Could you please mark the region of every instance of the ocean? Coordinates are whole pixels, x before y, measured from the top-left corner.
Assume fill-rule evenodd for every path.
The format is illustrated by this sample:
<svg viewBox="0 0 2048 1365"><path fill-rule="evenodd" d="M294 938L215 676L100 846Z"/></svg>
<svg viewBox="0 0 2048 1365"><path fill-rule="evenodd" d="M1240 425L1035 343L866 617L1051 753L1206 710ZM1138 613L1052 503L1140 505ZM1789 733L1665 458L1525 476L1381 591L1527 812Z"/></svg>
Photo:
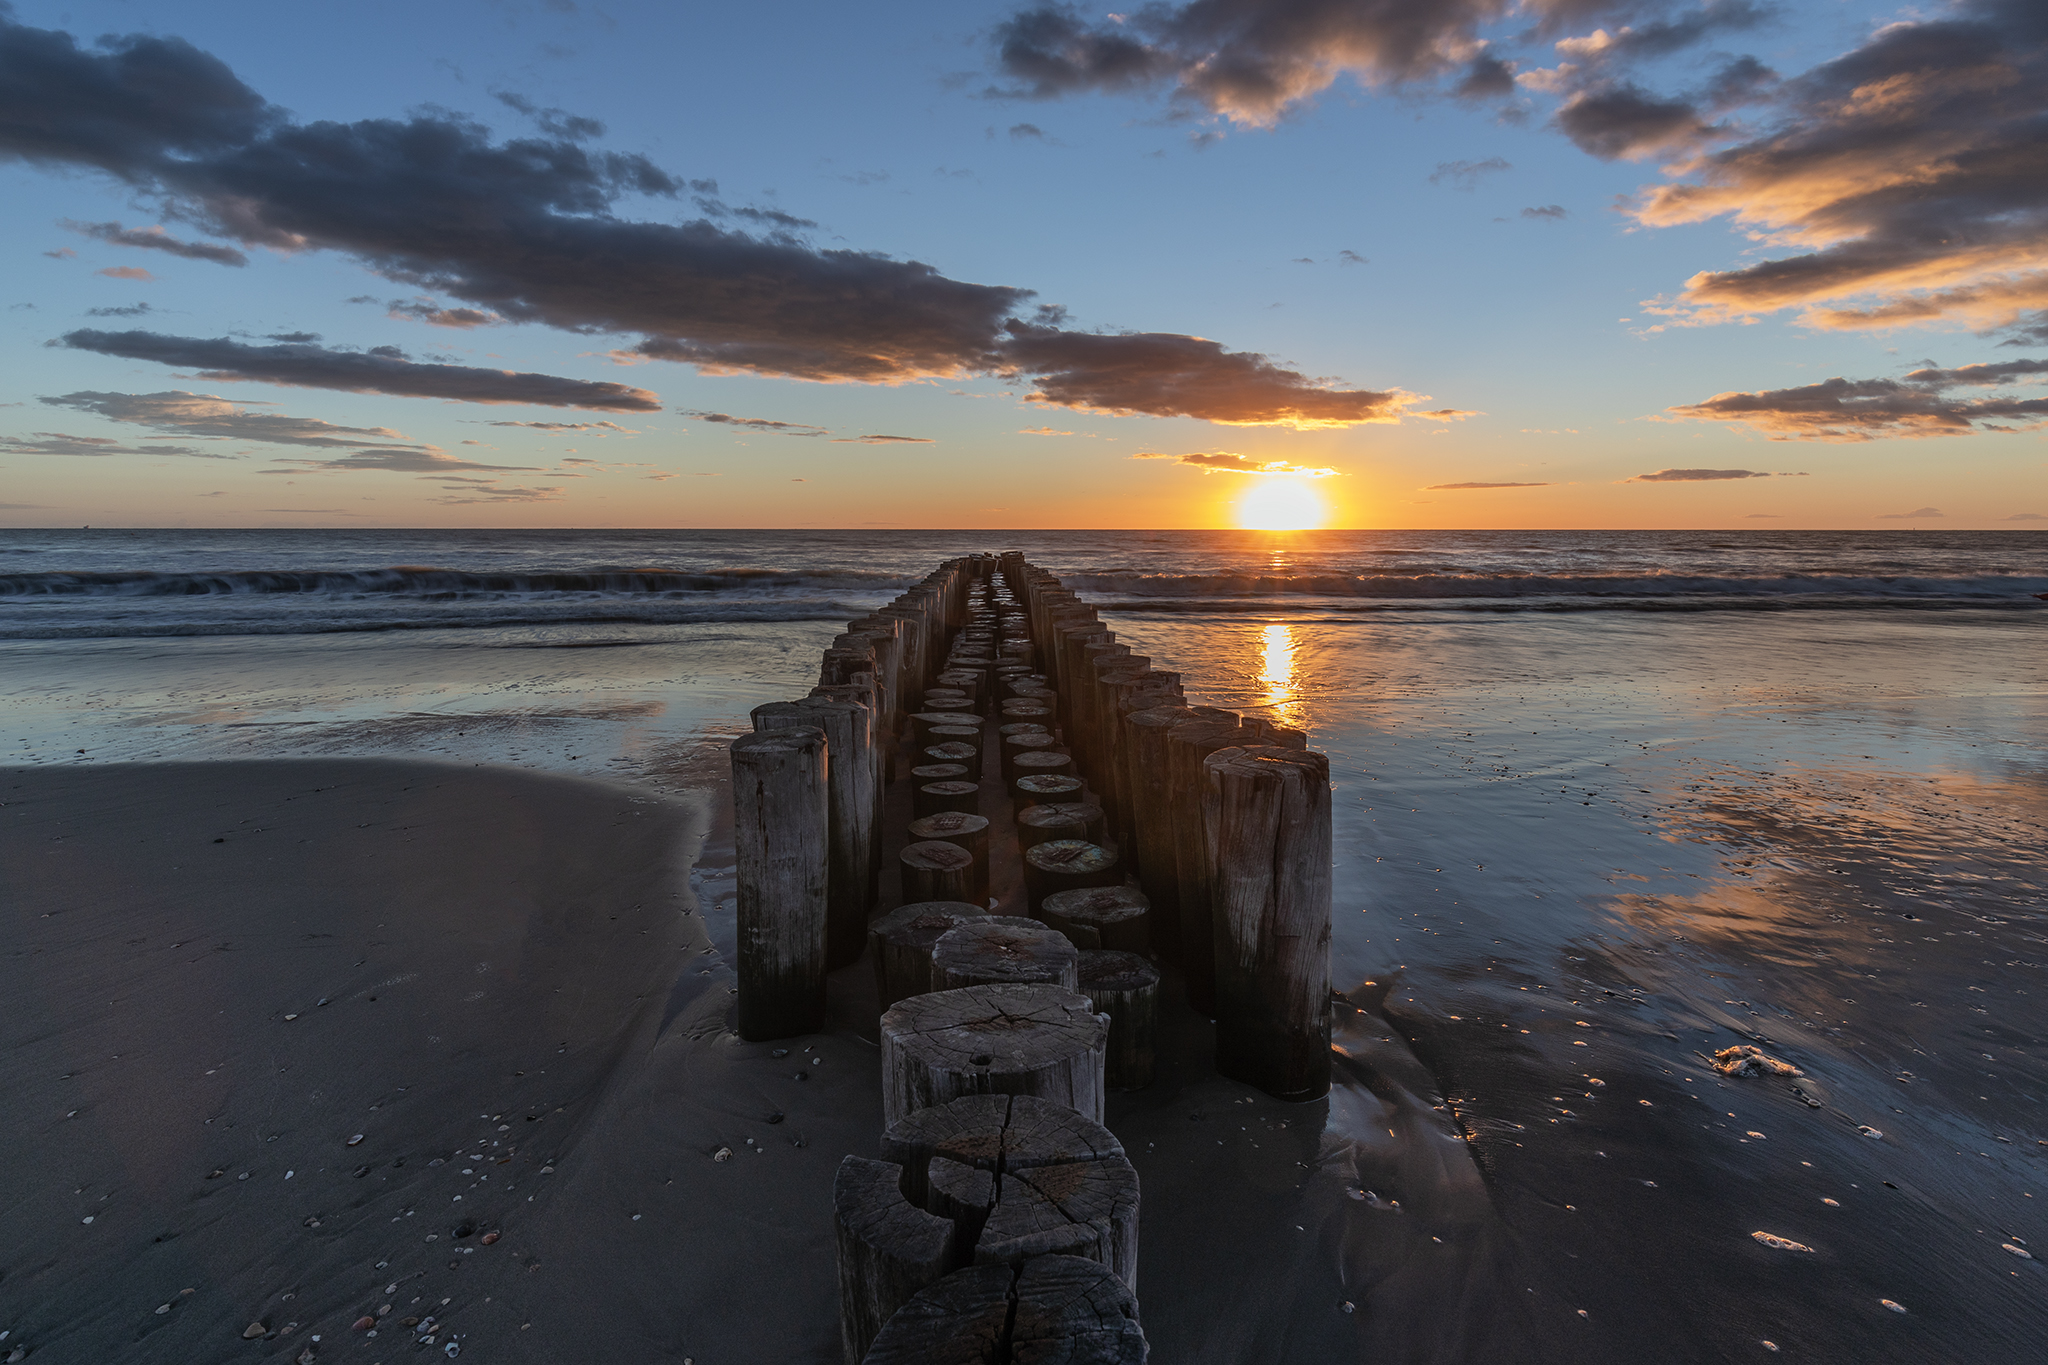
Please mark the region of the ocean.
<svg viewBox="0 0 2048 1365"><path fill-rule="evenodd" d="M2030 1361L2048 1327L2048 1055L2048 538L2037 532L1328 532L0 531L0 690L6 761L27 765L357 753L507 764L697 791L752 705L802 694L831 635L951 554L1018 549L1096 602L1132 650L1181 673L1194 700L1281 717L1331 756L1336 817L1335 989L1397 1032L1467 1141L1453 1159L1392 1141L1398 1096L1360 1026L1340 1028L1339 1091L1317 1111L1323 1165L1354 1189L1330 1255L1375 1264L1431 1182L1477 1171L1493 1236L1421 1277L1417 1313L1467 1314L1514 1297L1518 1322L1575 1338L1574 1359L1763 1359L1765 1340L1839 1360ZM1720 1077L1708 1058L1742 1042L1797 1065L1798 1079ZM711 908L714 939L731 936L729 909ZM1449 1255L1433 1235L1401 1254ZM1757 1232L1819 1251L1774 1251Z"/></svg>

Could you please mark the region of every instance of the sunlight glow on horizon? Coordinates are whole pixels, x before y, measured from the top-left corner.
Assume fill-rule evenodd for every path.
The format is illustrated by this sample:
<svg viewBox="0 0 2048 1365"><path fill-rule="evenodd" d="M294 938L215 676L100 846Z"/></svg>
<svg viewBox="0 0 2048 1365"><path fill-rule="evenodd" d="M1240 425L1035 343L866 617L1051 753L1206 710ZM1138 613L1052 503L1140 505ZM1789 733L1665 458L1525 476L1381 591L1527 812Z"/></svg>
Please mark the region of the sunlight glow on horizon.
<svg viewBox="0 0 2048 1365"><path fill-rule="evenodd" d="M1330 509L1324 499L1309 487L1291 480L1259 477L1238 502L1236 509L1237 522L1241 529L1283 531L1319 529L1328 518Z"/></svg>

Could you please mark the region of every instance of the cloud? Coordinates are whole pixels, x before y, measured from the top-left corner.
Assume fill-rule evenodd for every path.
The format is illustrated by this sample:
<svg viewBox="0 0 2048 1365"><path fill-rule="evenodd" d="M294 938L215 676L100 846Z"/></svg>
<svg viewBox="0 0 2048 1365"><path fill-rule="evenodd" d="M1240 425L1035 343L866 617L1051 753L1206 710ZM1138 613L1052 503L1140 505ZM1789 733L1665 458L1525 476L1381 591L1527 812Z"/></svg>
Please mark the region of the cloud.
<svg viewBox="0 0 2048 1365"><path fill-rule="evenodd" d="M723 413L698 410L691 410L682 414L694 420L765 433L806 437L829 435L829 428L815 425L759 418L739 417Z"/></svg>
<svg viewBox="0 0 2048 1365"><path fill-rule="evenodd" d="M124 229L118 222L82 223L66 219L62 224L70 230L109 244L162 251L180 258L202 260L233 267L245 267L249 259L241 252L230 247L201 243L190 243L171 237L161 225L138 229Z"/></svg>
<svg viewBox="0 0 2048 1365"><path fill-rule="evenodd" d="M1091 334L1013 322L1006 358L1036 385L1027 400L1102 413L1195 417L1230 425L1281 425L1302 429L1398 421L1405 408L1423 399L1406 393L1350 390L1277 366L1258 353L1228 352L1216 341L1176 334Z"/></svg>
<svg viewBox="0 0 2048 1365"><path fill-rule="evenodd" d="M2048 376L2048 361L2023 360L1945 369L1924 367L1897 379L1850 380L1838 376L1810 385L1771 391L1721 393L1703 402L1668 409L1679 418L1738 422L1778 440L1857 442L1889 437L1913 438L2031 430L2048 423L2048 398L2029 398L2008 394L1977 398L1952 396L1950 390L2002 387L2021 380Z"/></svg>
<svg viewBox="0 0 2048 1365"><path fill-rule="evenodd" d="M584 146L576 129L498 142L482 124L431 108L403 118L300 124L247 87L221 61L181 40L128 34L81 47L71 35L0 20L0 156L54 169L96 168L161 206L165 215L246 247L338 252L391 280L514 323L538 323L578 335L624 333L641 338L618 356L693 364L704 371L878 383L990 374L1038 380L1038 401L1160 416L1220 414L1211 420L1326 425L1398 420L1400 395L1335 389L1197 337L1157 334L1110 337L1060 331L1044 317L1021 323L1031 290L950 279L929 265L868 251L818 248L796 235L804 221L770 210L734 210L704 198L716 184L679 179L642 156ZM466 399L652 411L654 398L640 389L409 362L389 352L223 353L226 344L129 334L116 342L154 358L254 380ZM634 221L613 211L626 196L677 199L694 192L705 217L690 221ZM1413 27L1420 45L1388 69L1435 68L1436 21L1376 20L1388 42ZM1212 401L1199 390L1219 379L1229 395ZM738 218L749 231L732 230L711 218Z"/></svg>
<svg viewBox="0 0 2048 1365"><path fill-rule="evenodd" d="M1938 509L1930 507L1925 507L1909 512L1890 514L1879 514L1873 519L1896 520L1915 520L1944 518L1944 514Z"/></svg>
<svg viewBox="0 0 2048 1365"><path fill-rule="evenodd" d="M1285 461L1258 461L1234 452L1215 452L1180 454L1161 452L1141 452L1128 457L1134 459L1163 459L1202 469L1206 473L1224 472L1318 478L1341 476L1341 471L1326 467L1320 468L1295 465Z"/></svg>
<svg viewBox="0 0 2048 1365"><path fill-rule="evenodd" d="M34 432L28 438L0 437L0 453L75 456L105 456L128 455L169 456L223 459L234 458L230 455L174 445L127 446L114 439L86 437L54 432Z"/></svg>
<svg viewBox="0 0 2048 1365"><path fill-rule="evenodd" d="M412 320L446 328L465 330L502 323L504 319L495 313L479 309L446 307L430 299L407 300L393 299L387 306L387 316L400 320Z"/></svg>
<svg viewBox="0 0 2048 1365"><path fill-rule="evenodd" d="M1473 190L1484 176L1512 170L1512 163L1499 156L1492 156L1481 160L1459 160L1438 163L1428 179L1430 184L1439 184L1449 181L1458 189Z"/></svg>
<svg viewBox="0 0 2048 1365"><path fill-rule="evenodd" d="M1539 207L1525 207L1520 212L1521 218L1536 220L1562 220L1569 217L1568 211L1562 206L1553 204Z"/></svg>
<svg viewBox="0 0 2048 1365"><path fill-rule="evenodd" d="M46 257L59 260L76 258L77 253L74 249L66 247L48 251L41 253Z"/></svg>
<svg viewBox="0 0 2048 1365"><path fill-rule="evenodd" d="M2038 521L2048 521L2048 515L2037 513L2016 513L2002 519L2009 521L2031 522Z"/></svg>
<svg viewBox="0 0 2048 1365"><path fill-rule="evenodd" d="M1036 139L1044 140L1046 136L1043 130L1036 125L1025 122L1013 125L1008 130L1008 135L1014 140Z"/></svg>
<svg viewBox="0 0 2048 1365"><path fill-rule="evenodd" d="M324 448L354 448L369 444L423 451L434 447L406 440L401 433L384 427L348 427L316 419L258 412L213 395L174 391L140 394L82 391L40 399L44 404L89 413L111 421L140 425L152 430L191 437Z"/></svg>
<svg viewBox="0 0 2048 1365"><path fill-rule="evenodd" d="M1984 329L2012 325L2048 302L2048 178L2041 161L2041 128L2048 115L2048 27L2035 0L1957 0L1940 19L1884 25L1865 44L1778 87L1779 114L1753 137L1681 165L1685 180L1652 189L1634 207L1640 222L1661 227L1727 216L1768 247L1799 252L1693 276L1663 311L1687 322L1714 322L1798 307L1805 323L1823 328L1866 329L1949 321Z"/></svg>
<svg viewBox="0 0 2048 1365"><path fill-rule="evenodd" d="M1635 476L1621 482L1634 483L1679 482L1706 482L1749 479L1775 476L1771 472L1731 469L1684 468L1680 469L1666 469L1652 473Z"/></svg>
<svg viewBox="0 0 2048 1365"><path fill-rule="evenodd" d="M610 382L582 381L547 375L412 361L394 347L379 347L367 352L339 351L308 343L283 343L259 348L224 338L185 338L143 331L111 333L84 329L65 334L61 344L75 349L196 369L202 378L418 397L436 397L483 404L524 404L620 411L658 411L658 396L646 390Z"/></svg>
<svg viewBox="0 0 2048 1365"><path fill-rule="evenodd" d="M570 141L584 141L603 136L607 126L595 119L572 115L557 107L540 108L524 96L509 92L493 92L495 98L510 108L532 118L539 129L548 135Z"/></svg>
<svg viewBox="0 0 2048 1365"><path fill-rule="evenodd" d="M1063 437L1076 435L1074 431L1057 429L1048 425L1032 428L1019 429L1018 434Z"/></svg>
<svg viewBox="0 0 2048 1365"><path fill-rule="evenodd" d="M8 502L0 502L0 510L54 510L48 505Z"/></svg>
<svg viewBox="0 0 2048 1365"><path fill-rule="evenodd" d="M120 266L103 268L95 273L101 276L116 279L139 282L152 282L157 278L145 268Z"/></svg>
<svg viewBox="0 0 2048 1365"><path fill-rule="evenodd" d="M1745 519L1783 519L1780 514L1751 513L1745 515Z"/></svg>
<svg viewBox="0 0 2048 1365"><path fill-rule="evenodd" d="M1339 265L1364 265L1369 263L1368 258L1346 248L1338 253Z"/></svg>
<svg viewBox="0 0 2048 1365"><path fill-rule="evenodd" d="M139 302L133 305L100 307L87 309L85 315L91 317L131 317L144 315L155 311L152 305L146 302Z"/></svg>
<svg viewBox="0 0 2048 1365"><path fill-rule="evenodd" d="M848 438L834 438L833 443L887 444L900 443L934 443L932 438L922 438L882 434L870 434Z"/></svg>
<svg viewBox="0 0 2048 1365"><path fill-rule="evenodd" d="M1546 482L1462 482L1439 485L1425 486L1424 491L1480 490L1487 489L1545 487L1554 485Z"/></svg>
<svg viewBox="0 0 2048 1365"><path fill-rule="evenodd" d="M374 471L406 473L430 476L474 473L541 472L542 466L505 466L468 461L434 448L401 448L379 447L359 450L344 456L327 459L281 458L276 462L299 468L264 470L265 474L292 473L302 469L339 472Z"/></svg>
<svg viewBox="0 0 2048 1365"><path fill-rule="evenodd" d="M1695 105L1686 98L1658 98L1629 81L1578 92L1566 100L1555 116L1555 124L1583 151L1605 160L1642 158L1659 152L1694 144L1718 130L1704 121Z"/></svg>
<svg viewBox="0 0 2048 1365"><path fill-rule="evenodd" d="M502 420L484 423L492 427L523 428L550 431L608 431L637 436L638 431L607 420L574 423Z"/></svg>
<svg viewBox="0 0 2048 1365"><path fill-rule="evenodd" d="M438 504L455 506L555 502L565 500L565 491L560 485L535 487L525 486L485 486L453 491L449 495L433 499Z"/></svg>

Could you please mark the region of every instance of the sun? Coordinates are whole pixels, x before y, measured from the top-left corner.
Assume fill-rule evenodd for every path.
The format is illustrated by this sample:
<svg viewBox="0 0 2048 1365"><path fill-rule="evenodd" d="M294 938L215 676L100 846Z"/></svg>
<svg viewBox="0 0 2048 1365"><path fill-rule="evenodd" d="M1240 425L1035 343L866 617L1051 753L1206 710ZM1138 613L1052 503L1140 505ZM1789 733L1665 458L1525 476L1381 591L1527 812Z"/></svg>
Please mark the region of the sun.
<svg viewBox="0 0 2048 1365"><path fill-rule="evenodd" d="M1236 507L1238 526L1243 529L1283 531L1317 529L1328 517L1328 508L1321 496L1309 487L1291 480L1272 478L1258 478Z"/></svg>

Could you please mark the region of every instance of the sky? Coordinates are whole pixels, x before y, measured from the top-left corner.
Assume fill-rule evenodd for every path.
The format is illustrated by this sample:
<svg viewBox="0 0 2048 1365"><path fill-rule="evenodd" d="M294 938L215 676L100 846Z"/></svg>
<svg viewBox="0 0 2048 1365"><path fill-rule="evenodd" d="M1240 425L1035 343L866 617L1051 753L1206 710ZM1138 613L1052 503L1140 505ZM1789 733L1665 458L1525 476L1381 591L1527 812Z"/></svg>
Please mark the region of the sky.
<svg viewBox="0 0 2048 1365"><path fill-rule="evenodd" d="M2042 529L2048 519L2048 7L2035 0L1875 4L1827 0L1195 0L1114 11L1007 0L862 6L359 0L351 5L0 3L0 526L1183 527Z"/></svg>

